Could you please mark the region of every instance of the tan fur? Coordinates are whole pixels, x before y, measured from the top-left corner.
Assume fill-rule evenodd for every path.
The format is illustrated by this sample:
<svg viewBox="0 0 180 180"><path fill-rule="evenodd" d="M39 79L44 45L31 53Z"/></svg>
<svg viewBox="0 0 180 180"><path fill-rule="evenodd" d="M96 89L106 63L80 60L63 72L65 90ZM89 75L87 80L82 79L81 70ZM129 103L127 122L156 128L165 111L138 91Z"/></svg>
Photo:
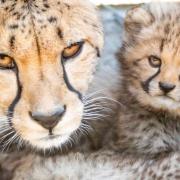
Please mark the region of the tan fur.
<svg viewBox="0 0 180 180"><path fill-rule="evenodd" d="M117 180L121 179L124 180L141 179L145 180L160 179L180 179L179 131L180 132L178 108L175 112L169 105L169 101L172 101L172 106L175 102L167 99L168 103L162 106L161 102L155 100L156 96L151 94L154 86L150 86L149 94L145 92L140 84L141 81L147 78L157 71L147 63L147 57L152 54L159 56L163 53L161 69L166 62L170 63L166 71L158 74L157 79L173 81L178 85L177 78L178 71L173 71L174 76L169 77L165 75L171 69L171 64L175 63L177 68L179 56L178 52L172 59L174 50L180 48L171 45L179 38L164 43L163 50L167 50L169 46L173 49L167 54L159 51L160 43L159 36L167 37L167 34L158 34L152 33L151 27L154 31L159 25L163 30L164 20L171 24L170 38L176 33L176 26L180 27L176 17L179 17L179 11L176 11L178 4L151 4L144 7L140 7L130 11L126 19L126 36L120 54L120 60L122 63L122 84L120 101L124 104L124 108L121 107L119 111L119 119L118 124L115 124L116 134L114 137L115 142L113 147L116 151L110 150L101 150L94 153L86 153L82 154L78 153L69 154L65 156L58 156L47 158L43 158L33 155L29 155L25 161L21 163L14 175L14 180L25 179L54 179L60 179L64 180L68 179L87 180L92 179L96 180L107 179ZM148 21L142 20L142 14ZM145 31L151 34L140 34ZM108 139L109 143L112 144L112 139ZM128 27L130 23L135 28ZM175 99L178 94L174 92ZM164 97L162 97L162 102L165 102ZM158 80L153 79L154 83ZM134 28L135 32L131 32ZM153 19L153 22L148 20ZM107 148L107 143L104 147ZM155 89L160 92L158 88Z"/></svg>
<svg viewBox="0 0 180 180"><path fill-rule="evenodd" d="M121 179L125 180L138 179L148 180L157 179L180 179L180 155L179 136L180 132L178 91L179 87L179 72L178 68L179 62L179 4L151 4L131 10L127 16L125 24L126 28L125 37L119 57L122 64L122 85L120 101L125 105L119 112L119 119L118 124L115 124L116 134L114 137L115 143L111 147L116 149L110 151L102 150L89 154L70 154L67 156L55 157L46 159L30 155L25 163L23 162L15 173L14 179L25 179L29 177L32 179L81 179L111 179L116 180ZM162 95L162 91L157 85L159 81L173 83L177 86L169 93L170 99L166 94L157 98L158 94ZM148 61L148 57L152 55L157 56L161 61L161 71L157 72L157 68L152 67ZM158 73L151 80L148 85L149 89L143 87L141 84L155 73ZM167 32L167 22L169 27Z"/></svg>
<svg viewBox="0 0 180 180"><path fill-rule="evenodd" d="M130 11L127 16L125 24L126 26L125 38L119 56L122 66L123 83L120 101L125 105L125 109L120 109L119 114L119 121L117 129L116 148L120 151L140 154L144 154L150 156L154 156L160 153L166 152L177 151L180 149L179 142L180 128L179 130L180 102L179 96L180 84L179 74L180 50L179 45L180 41L179 32L180 24L178 20L179 16L179 3L169 3L153 4L143 7L138 7ZM161 82L174 85L174 89L166 93L162 90L159 84ZM152 55L160 59L161 63L160 67L153 67L151 64L149 59ZM134 24L134 34L132 31L131 24ZM145 20L140 15L143 11L144 15Z"/></svg>
<svg viewBox="0 0 180 180"><path fill-rule="evenodd" d="M81 0L72 0L56 1L52 0L46 1L21 1L23 0L13 1L9 0L4 2L0 2L0 17L7 17L1 20L0 27L0 52L8 55L14 59L19 71L19 80L22 87L22 91L21 96L14 109L13 117L11 119L12 126L10 128L7 122L7 118L2 118L1 122L2 126L0 130L7 129L13 130L18 135L14 140L21 140L18 142L24 142L30 145L34 148L43 149L62 146L63 143L67 141L71 134L80 127L83 116L84 106L83 102L79 99L77 94L68 89L63 77L63 71L61 63L61 55L64 49L73 43L85 41L81 54L65 63L65 67L69 81L74 88L84 96L88 89L93 76L98 59L97 55L103 46L103 35L101 25L95 9L89 2ZM0 85L1 89L0 104L4 107L0 108L2 117L6 116L8 108L16 97L17 89L16 74L10 70L4 70L0 72ZM66 112L61 121L53 130L53 134L59 136L51 140L42 140L40 139L48 137L48 130L44 128L35 121L29 116L29 112L39 111L47 114L52 112L59 106L67 106Z"/></svg>

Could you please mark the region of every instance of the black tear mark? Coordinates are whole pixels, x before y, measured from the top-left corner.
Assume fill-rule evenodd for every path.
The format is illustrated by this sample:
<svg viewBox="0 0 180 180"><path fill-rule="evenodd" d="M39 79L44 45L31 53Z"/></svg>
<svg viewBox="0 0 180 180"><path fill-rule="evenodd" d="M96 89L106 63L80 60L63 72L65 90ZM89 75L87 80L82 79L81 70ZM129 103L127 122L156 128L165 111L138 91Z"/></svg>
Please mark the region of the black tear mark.
<svg viewBox="0 0 180 180"><path fill-rule="evenodd" d="M14 110L16 105L19 101L21 97L22 91L22 86L19 79L19 71L17 66L15 62L14 61L15 66L14 71L16 75L17 87L17 93L15 98L8 108L8 112L7 115L10 126L12 126L12 124L11 119L12 119L14 114Z"/></svg>
<svg viewBox="0 0 180 180"><path fill-rule="evenodd" d="M62 57L61 55L61 62L63 70L63 77L67 87L69 90L76 93L81 101L82 101L82 94L73 87L69 81L65 68L63 55Z"/></svg>
<svg viewBox="0 0 180 180"><path fill-rule="evenodd" d="M157 72L152 76L146 80L146 81L141 83L142 87L145 92L149 93L149 85L152 80L161 72L160 67Z"/></svg>

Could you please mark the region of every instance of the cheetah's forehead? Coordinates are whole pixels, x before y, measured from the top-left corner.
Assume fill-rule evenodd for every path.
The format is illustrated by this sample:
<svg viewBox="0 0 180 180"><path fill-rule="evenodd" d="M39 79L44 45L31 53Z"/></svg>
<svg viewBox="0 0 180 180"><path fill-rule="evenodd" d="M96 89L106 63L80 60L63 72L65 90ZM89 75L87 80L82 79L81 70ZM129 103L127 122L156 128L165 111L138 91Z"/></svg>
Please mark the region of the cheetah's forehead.
<svg viewBox="0 0 180 180"><path fill-rule="evenodd" d="M96 47L102 47L103 42L102 33L102 28L95 9L92 5L86 2L77 0L68 1L66 0L62 1L54 0L18 0L14 1L8 0L1 0L0 3L0 45L0 51L12 51L12 47L16 49L16 52L24 50L32 49L34 46L34 38L37 38L40 46L47 49L50 48L55 51L59 51L59 49L70 44L71 43L80 41L84 39L88 40Z"/></svg>

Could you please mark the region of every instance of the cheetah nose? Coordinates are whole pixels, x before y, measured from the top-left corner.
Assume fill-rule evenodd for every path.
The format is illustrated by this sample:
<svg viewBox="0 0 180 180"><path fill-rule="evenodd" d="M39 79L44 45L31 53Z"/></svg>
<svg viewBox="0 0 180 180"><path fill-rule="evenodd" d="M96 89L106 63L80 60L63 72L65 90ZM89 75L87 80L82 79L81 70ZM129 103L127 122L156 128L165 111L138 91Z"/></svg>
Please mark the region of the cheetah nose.
<svg viewBox="0 0 180 180"><path fill-rule="evenodd" d="M159 82L159 86L162 91L166 94L173 90L176 86L173 84L168 83L164 82Z"/></svg>
<svg viewBox="0 0 180 180"><path fill-rule="evenodd" d="M39 111L35 112L29 112L30 115L32 119L45 128L49 130L51 130L61 121L62 117L64 114L66 110L66 106L63 106L59 108L55 111L51 113L47 113L37 112Z"/></svg>

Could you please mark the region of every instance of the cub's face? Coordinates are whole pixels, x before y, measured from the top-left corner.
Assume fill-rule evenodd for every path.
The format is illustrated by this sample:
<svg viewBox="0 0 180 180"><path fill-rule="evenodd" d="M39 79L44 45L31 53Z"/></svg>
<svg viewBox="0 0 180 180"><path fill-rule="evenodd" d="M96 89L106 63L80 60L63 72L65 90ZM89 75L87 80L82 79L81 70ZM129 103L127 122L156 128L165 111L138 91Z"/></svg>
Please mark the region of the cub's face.
<svg viewBox="0 0 180 180"><path fill-rule="evenodd" d="M123 60L124 67L125 79L128 85L128 88L134 97L136 97L139 102L144 105L150 106L156 109L166 110L171 112L175 115L180 115L180 26L179 19L180 15L179 10L179 4L170 4L152 4L147 7L141 8L136 8L130 11L127 16L125 23L126 29L126 36L123 48L124 52L123 54L124 62Z"/></svg>
<svg viewBox="0 0 180 180"><path fill-rule="evenodd" d="M73 132L80 128L84 107L83 98L92 79L99 53L103 43L102 30L95 9L86 1L73 0L68 2L52 0L46 1L20 1L22 0L14 1L9 0L0 2L0 103L0 126L1 140L3 148L7 147L13 142L24 142L30 145L34 148L43 149L57 148L68 141Z"/></svg>

